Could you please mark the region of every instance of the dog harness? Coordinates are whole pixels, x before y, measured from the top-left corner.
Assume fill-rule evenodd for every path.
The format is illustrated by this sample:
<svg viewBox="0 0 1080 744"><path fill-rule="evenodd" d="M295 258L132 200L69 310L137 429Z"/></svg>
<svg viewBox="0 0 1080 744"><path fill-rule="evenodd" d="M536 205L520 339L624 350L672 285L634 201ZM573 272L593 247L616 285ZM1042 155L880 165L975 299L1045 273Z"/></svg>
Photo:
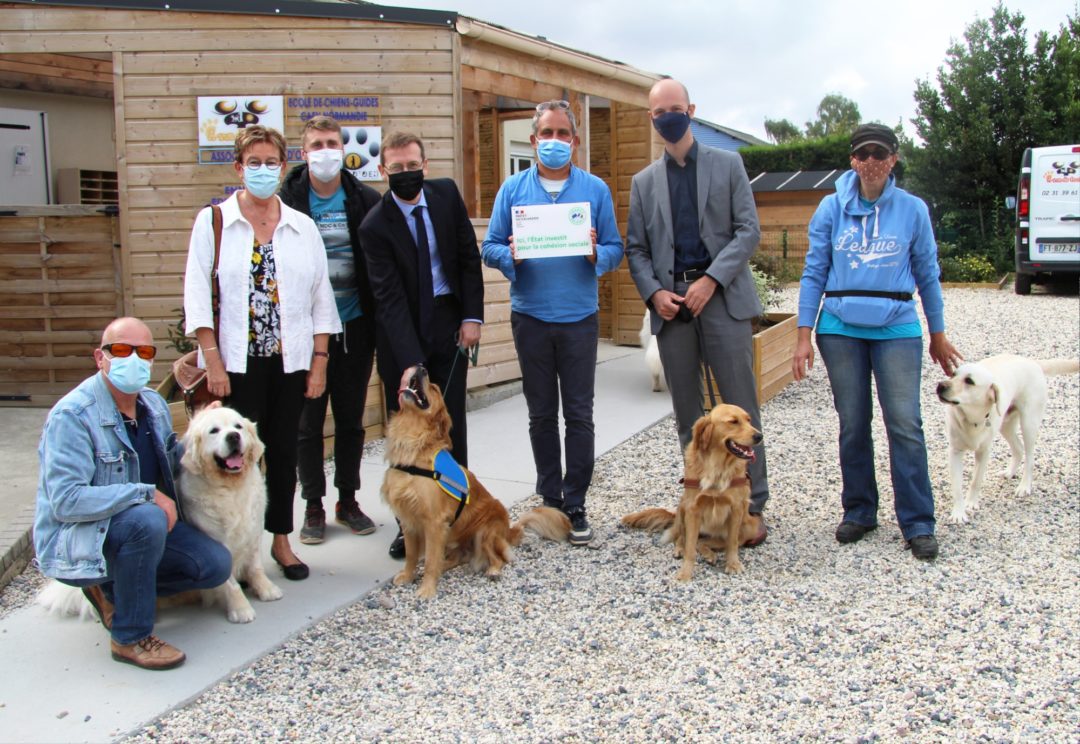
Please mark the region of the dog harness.
<svg viewBox="0 0 1080 744"><path fill-rule="evenodd" d="M459 502L451 526L456 522L469 500L470 493L468 477L464 469L452 456L448 450L443 449L437 452L433 459L432 469L425 469L410 465L390 465L395 469L413 475L433 479L439 487L448 495Z"/></svg>

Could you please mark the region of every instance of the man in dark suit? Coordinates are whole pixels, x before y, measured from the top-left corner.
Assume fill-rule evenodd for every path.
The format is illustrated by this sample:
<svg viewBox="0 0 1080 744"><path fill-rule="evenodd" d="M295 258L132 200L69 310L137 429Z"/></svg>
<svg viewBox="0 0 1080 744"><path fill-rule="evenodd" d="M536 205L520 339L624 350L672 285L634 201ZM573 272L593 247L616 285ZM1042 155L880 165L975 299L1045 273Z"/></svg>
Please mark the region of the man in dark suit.
<svg viewBox="0 0 1080 744"><path fill-rule="evenodd" d="M747 410L755 427L761 429L753 366L751 320L762 313L748 262L759 244L760 230L750 184L739 155L696 143L689 126L695 110L684 85L670 78L656 82L649 94L650 119L665 142L665 154L633 177L626 249L630 271L641 296L651 310L652 333L656 335L683 451L691 440L693 423L703 414L701 363L707 357L723 400ZM764 446L759 446L749 471L752 482L751 513L760 514L769 496ZM752 543L759 544L767 534L763 531Z"/></svg>
<svg viewBox="0 0 1080 744"><path fill-rule="evenodd" d="M480 340L484 303L482 270L475 232L457 185L450 179L426 180L427 164L422 141L414 135L396 132L382 141L380 171L389 183L389 190L363 221L360 233L377 310L377 367L385 387L388 409L398 410L398 391L406 386L416 367L422 364L443 393L452 422L452 454L459 463L467 465L465 403L468 360L462 352L475 346ZM399 539L391 547L391 555L396 555Z"/></svg>

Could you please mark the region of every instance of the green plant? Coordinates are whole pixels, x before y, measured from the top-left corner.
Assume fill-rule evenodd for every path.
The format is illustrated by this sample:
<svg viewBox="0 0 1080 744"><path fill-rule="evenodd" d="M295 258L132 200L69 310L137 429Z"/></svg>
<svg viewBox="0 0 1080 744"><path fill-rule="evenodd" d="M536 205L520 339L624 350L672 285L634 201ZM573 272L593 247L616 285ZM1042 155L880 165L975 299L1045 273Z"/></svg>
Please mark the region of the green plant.
<svg viewBox="0 0 1080 744"><path fill-rule="evenodd" d="M750 267L754 282L756 292L763 308L763 312L767 312L769 308L777 302L780 284L776 277L765 270L753 264Z"/></svg>
<svg viewBox="0 0 1080 744"><path fill-rule="evenodd" d="M991 261L980 255L967 254L969 255L945 255L939 259L941 270L941 280L947 282L988 282L995 281L998 277L998 273Z"/></svg>
<svg viewBox="0 0 1080 744"><path fill-rule="evenodd" d="M179 317L175 324L167 327L167 334L171 346L178 351L181 355L194 350L196 346L193 340L185 335L185 317L183 308L174 308L174 312L179 313Z"/></svg>

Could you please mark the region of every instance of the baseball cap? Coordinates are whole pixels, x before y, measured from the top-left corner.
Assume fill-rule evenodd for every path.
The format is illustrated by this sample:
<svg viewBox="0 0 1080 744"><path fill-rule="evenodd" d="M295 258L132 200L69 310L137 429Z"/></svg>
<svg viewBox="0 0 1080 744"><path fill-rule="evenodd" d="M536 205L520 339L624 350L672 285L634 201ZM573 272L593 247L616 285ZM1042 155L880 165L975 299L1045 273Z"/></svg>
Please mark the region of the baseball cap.
<svg viewBox="0 0 1080 744"><path fill-rule="evenodd" d="M899 143L896 134L888 127L880 124L870 123L861 125L852 133L850 151L854 152L865 145L878 145L886 148L891 152L897 152Z"/></svg>

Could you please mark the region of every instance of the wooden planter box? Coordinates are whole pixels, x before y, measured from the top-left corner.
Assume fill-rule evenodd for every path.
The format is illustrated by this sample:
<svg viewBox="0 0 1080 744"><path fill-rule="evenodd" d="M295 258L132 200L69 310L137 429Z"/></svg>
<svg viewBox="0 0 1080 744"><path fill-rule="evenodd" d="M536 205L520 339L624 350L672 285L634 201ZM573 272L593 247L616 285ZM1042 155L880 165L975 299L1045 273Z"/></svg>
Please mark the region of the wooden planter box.
<svg viewBox="0 0 1080 744"><path fill-rule="evenodd" d="M756 381L759 405L762 405L777 394L793 380L791 364L797 339L797 315L789 313L766 313L765 318L769 325L753 335L753 368ZM711 406L707 389L704 398L704 406L707 411ZM719 401L720 397L714 384L714 392Z"/></svg>

